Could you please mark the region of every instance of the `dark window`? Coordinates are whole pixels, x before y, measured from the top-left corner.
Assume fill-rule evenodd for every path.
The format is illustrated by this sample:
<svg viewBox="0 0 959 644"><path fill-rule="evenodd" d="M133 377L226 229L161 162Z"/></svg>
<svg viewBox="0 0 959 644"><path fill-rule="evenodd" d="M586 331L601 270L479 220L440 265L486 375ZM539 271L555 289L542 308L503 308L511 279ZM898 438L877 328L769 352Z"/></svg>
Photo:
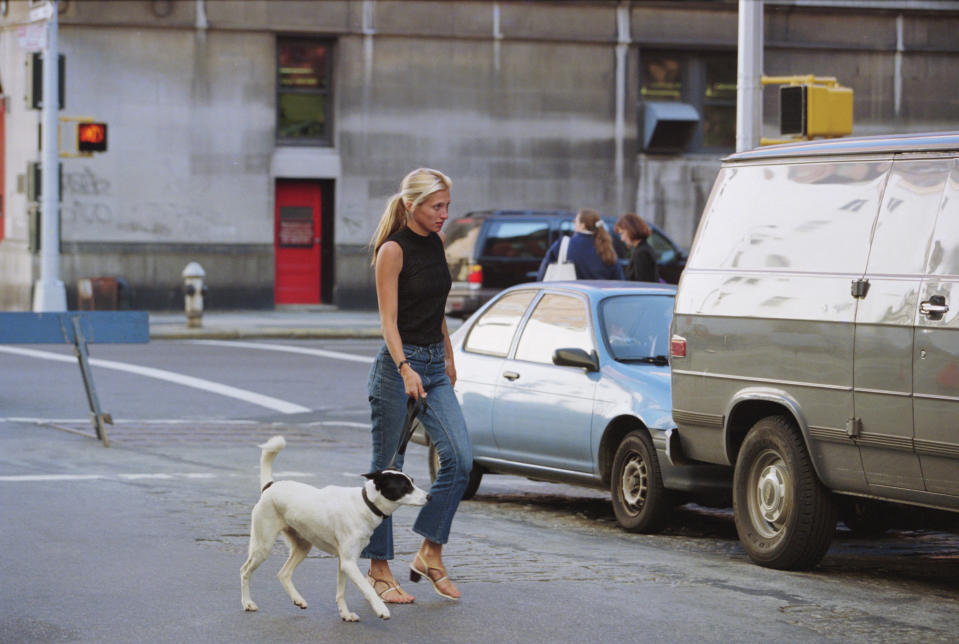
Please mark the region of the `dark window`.
<svg viewBox="0 0 959 644"><path fill-rule="evenodd" d="M549 223L541 220L514 221L494 221L489 228L482 255L487 256L523 258L542 258L548 250L549 234Z"/></svg>
<svg viewBox="0 0 959 644"><path fill-rule="evenodd" d="M662 101L682 102L692 106L700 116L700 124L688 149L692 151L715 150L719 151L732 150L735 146L737 59L736 52L685 52L645 50L640 53L640 99L645 102Z"/></svg>
<svg viewBox="0 0 959 644"><path fill-rule="evenodd" d="M331 44L327 41L291 38L279 38L277 44L277 140L282 143L326 145L331 144Z"/></svg>

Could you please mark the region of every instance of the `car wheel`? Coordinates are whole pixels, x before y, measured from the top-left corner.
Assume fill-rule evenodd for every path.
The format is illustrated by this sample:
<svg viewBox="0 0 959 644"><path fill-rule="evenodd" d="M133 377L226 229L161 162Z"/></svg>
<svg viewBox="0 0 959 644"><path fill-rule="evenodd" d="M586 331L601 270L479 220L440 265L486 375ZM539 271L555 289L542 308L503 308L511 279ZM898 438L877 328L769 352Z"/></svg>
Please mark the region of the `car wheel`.
<svg viewBox="0 0 959 644"><path fill-rule="evenodd" d="M773 416L761 419L753 425L742 444L735 467L733 485L733 505L736 528L748 556L757 564L771 568L790 570L808 569L818 564L829 548L836 526L836 509L832 494L819 481L799 432L790 419L784 416Z"/></svg>
<svg viewBox="0 0 959 644"><path fill-rule="evenodd" d="M626 436L618 447L613 460L611 483L612 506L618 522L626 531L650 533L661 531L665 526L671 505L670 498L663 486L660 468L651 439L645 431L634 431Z"/></svg>
<svg viewBox="0 0 959 644"><path fill-rule="evenodd" d="M483 475L485 471L482 467L474 462L470 473L468 482L463 494L462 499L467 500L471 499L476 493L481 483ZM428 463L430 480L431 484L435 482L440 466L440 460L438 452L431 442L429 446Z"/></svg>

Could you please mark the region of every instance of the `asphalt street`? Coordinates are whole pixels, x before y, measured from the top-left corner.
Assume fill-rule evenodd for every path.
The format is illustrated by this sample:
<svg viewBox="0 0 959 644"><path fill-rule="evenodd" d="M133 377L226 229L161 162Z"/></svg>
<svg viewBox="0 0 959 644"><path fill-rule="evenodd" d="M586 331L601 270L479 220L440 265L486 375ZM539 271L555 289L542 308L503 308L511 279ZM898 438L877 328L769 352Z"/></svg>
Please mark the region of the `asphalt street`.
<svg viewBox="0 0 959 644"><path fill-rule="evenodd" d="M222 342L156 341L137 347L102 345L92 350L103 406L115 415L109 449L91 437L77 365L31 355L0 352L0 642L369 642L374 641L477 642L669 641L951 642L959 629L959 537L939 524L897 529L880 538L858 539L841 529L823 564L812 572L786 574L750 564L740 549L728 510L683 506L662 535L632 535L617 528L605 492L503 477L486 477L475 499L462 504L445 554L450 574L465 594L460 602L445 601L422 583L403 585L417 596L416 605L394 607L392 620L378 620L355 588L348 588L347 601L362 620L355 624L341 623L334 604L336 559L315 550L294 577L310 608L294 608L274 576L286 558L281 544L254 576L252 590L261 611L245 614L239 604L239 568L245 558L250 510L258 495L258 442L280 432L290 443L277 459L276 475L318 485L359 485L369 459L365 374L378 342L370 340L248 340L252 345L273 344L274 349ZM402 575L419 543L410 530L416 512L405 508L396 515L397 575ZM421 483L428 481L425 449L412 444L406 469ZM194 379L181 381L118 369L105 363L128 364ZM25 347L70 356L64 347ZM296 406L285 411L271 407L275 401Z"/></svg>

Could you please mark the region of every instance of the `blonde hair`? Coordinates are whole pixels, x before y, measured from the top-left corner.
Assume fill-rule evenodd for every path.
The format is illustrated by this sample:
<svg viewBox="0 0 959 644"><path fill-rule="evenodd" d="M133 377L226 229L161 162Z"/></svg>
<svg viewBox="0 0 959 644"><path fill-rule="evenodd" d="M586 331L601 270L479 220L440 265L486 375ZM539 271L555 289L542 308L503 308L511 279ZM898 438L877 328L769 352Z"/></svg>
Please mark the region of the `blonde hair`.
<svg viewBox="0 0 959 644"><path fill-rule="evenodd" d="M452 183L448 176L437 170L428 168L418 168L405 176L401 184L401 190L389 199L370 243L372 257L371 265L375 264L377 252L390 236L399 231L405 224L406 218L419 204L433 193L444 190L451 191Z"/></svg>
<svg viewBox="0 0 959 644"><path fill-rule="evenodd" d="M582 209L576 214L580 222L588 232L593 233L595 248L602 262L608 265L614 264L617 260L611 237L598 213L589 209Z"/></svg>

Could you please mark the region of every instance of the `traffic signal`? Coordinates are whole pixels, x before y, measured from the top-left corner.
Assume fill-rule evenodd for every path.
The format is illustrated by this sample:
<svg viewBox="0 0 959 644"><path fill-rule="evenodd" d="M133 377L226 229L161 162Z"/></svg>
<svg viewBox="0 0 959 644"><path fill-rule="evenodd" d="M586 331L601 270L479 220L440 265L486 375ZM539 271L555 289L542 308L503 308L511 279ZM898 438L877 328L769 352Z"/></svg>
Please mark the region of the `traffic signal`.
<svg viewBox="0 0 959 644"><path fill-rule="evenodd" d="M28 109L41 109L43 101L42 91L43 87L43 55L38 52L33 52L27 56L26 94L25 98ZM58 54L58 92L59 96L58 107L62 110L65 106L65 55Z"/></svg>
<svg viewBox="0 0 959 644"><path fill-rule="evenodd" d="M107 148L107 124L100 122L81 122L77 124L77 152L84 153L105 152Z"/></svg>
<svg viewBox="0 0 959 644"><path fill-rule="evenodd" d="M839 137L851 134L853 123L853 89L834 84L830 85L807 83L780 87L780 123L782 135L809 137Z"/></svg>

